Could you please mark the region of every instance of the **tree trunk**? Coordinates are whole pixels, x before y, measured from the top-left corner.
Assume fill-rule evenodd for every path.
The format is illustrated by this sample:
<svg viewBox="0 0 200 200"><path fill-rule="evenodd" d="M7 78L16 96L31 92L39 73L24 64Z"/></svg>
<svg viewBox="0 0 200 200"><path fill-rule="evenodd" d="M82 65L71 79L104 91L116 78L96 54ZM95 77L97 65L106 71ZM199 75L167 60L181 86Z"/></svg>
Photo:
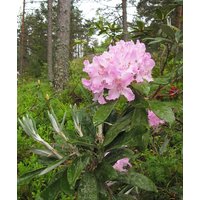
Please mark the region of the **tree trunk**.
<svg viewBox="0 0 200 200"><path fill-rule="evenodd" d="M69 62L69 48L70 28L70 16L71 4L71 0L59 0L58 3L58 29L57 33L56 50L55 60L54 73L54 86L57 91L63 90L67 81L68 75L67 70L68 72Z"/></svg>
<svg viewBox="0 0 200 200"><path fill-rule="evenodd" d="M24 25L25 9L25 0L23 0L23 4L22 19L21 29L20 40L20 67L19 71L22 76L24 69L24 56L25 58L24 51L24 46L25 30Z"/></svg>
<svg viewBox="0 0 200 200"><path fill-rule="evenodd" d="M122 0L122 11L123 25L123 37L124 41L127 41L128 39L128 33L127 18L127 0Z"/></svg>
<svg viewBox="0 0 200 200"><path fill-rule="evenodd" d="M50 82L53 82L53 71L52 56L52 0L48 0L48 48L47 55L48 71L48 77Z"/></svg>
<svg viewBox="0 0 200 200"><path fill-rule="evenodd" d="M180 29L182 29L182 24L183 10L183 6L178 6L175 10L175 26Z"/></svg>

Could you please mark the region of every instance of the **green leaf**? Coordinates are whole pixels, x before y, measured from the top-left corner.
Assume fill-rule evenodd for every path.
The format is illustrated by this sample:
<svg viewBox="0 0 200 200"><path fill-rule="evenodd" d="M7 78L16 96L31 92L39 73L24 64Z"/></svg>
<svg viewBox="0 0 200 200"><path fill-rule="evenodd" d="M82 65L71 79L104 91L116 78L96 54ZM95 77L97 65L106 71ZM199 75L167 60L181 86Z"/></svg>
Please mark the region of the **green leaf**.
<svg viewBox="0 0 200 200"><path fill-rule="evenodd" d="M104 105L101 105L96 112L93 118L93 122L95 125L96 126L104 122L108 117L114 108L114 105L115 107L117 101L113 101L115 102L111 102Z"/></svg>
<svg viewBox="0 0 200 200"><path fill-rule="evenodd" d="M41 176L49 172L54 169L60 165L65 161L66 161L67 158L65 157L62 159L52 163L51 165L47 167L43 167L39 169L29 172L25 174L18 179L18 184L21 184L25 182L25 181L29 181L33 178L38 177L36 176Z"/></svg>
<svg viewBox="0 0 200 200"><path fill-rule="evenodd" d="M90 160L91 159L87 156L84 156L76 158L68 169L67 174L68 181L72 189L75 186L76 182L79 178L82 172L88 164Z"/></svg>
<svg viewBox="0 0 200 200"><path fill-rule="evenodd" d="M162 20L164 17L164 15L160 9L156 9L155 13L156 13L158 19Z"/></svg>
<svg viewBox="0 0 200 200"><path fill-rule="evenodd" d="M182 31L178 30L180 31L176 31L175 35L175 39L178 44L182 38L183 34L182 36Z"/></svg>
<svg viewBox="0 0 200 200"><path fill-rule="evenodd" d="M143 98L139 97L140 98L136 98L132 103L132 106L136 108L148 108L149 106L147 101Z"/></svg>
<svg viewBox="0 0 200 200"><path fill-rule="evenodd" d="M127 174L123 174L119 176L119 180L124 183L129 184L133 186L135 186L147 191L152 191L157 192L157 189L155 185L152 181L153 180L151 180L142 174L138 173L131 169L130 169Z"/></svg>
<svg viewBox="0 0 200 200"><path fill-rule="evenodd" d="M141 30L139 31L143 31L145 26L144 22L142 21L136 21L137 27Z"/></svg>
<svg viewBox="0 0 200 200"><path fill-rule="evenodd" d="M165 85L166 85L170 83L170 79L165 77L161 77L163 78L154 78L153 82L152 83L152 84Z"/></svg>
<svg viewBox="0 0 200 200"><path fill-rule="evenodd" d="M169 37L172 39L174 39L175 35L175 34L172 28L169 26L165 24L161 25L161 28L164 33Z"/></svg>
<svg viewBox="0 0 200 200"><path fill-rule="evenodd" d="M150 92L150 88L149 83L145 82L143 83L136 83L132 84L133 88L137 90L142 94L146 96L148 96L149 92Z"/></svg>
<svg viewBox="0 0 200 200"><path fill-rule="evenodd" d="M83 85L82 84L78 84L78 88L79 88L84 98L84 100L88 100L86 101L91 102L91 99L89 94L88 96L89 93L87 89L83 87Z"/></svg>
<svg viewBox="0 0 200 200"><path fill-rule="evenodd" d="M145 108L135 108L134 112L133 113L131 123L131 127L133 128L137 126L141 126L148 127L148 116L147 112Z"/></svg>
<svg viewBox="0 0 200 200"><path fill-rule="evenodd" d="M107 151L114 150L118 149L126 145L127 146L130 148L137 147L144 149L146 142L146 141L143 140L143 136L146 134L149 134L147 128L143 126L137 126L133 129L127 132L122 133L115 138L106 148ZM145 142L145 144L143 143Z"/></svg>
<svg viewBox="0 0 200 200"><path fill-rule="evenodd" d="M108 200L109 198L109 193L106 187L106 184L99 181L98 180L97 185L99 193L99 200Z"/></svg>
<svg viewBox="0 0 200 200"><path fill-rule="evenodd" d="M52 200L56 199L56 198L60 192L65 192L63 193L70 195L68 194L73 194L73 192L70 188L69 184L67 180L67 170L63 170L63 171L56 173L51 180L51 181L47 187L42 191L41 196L44 200L49 199L47 200Z"/></svg>
<svg viewBox="0 0 200 200"><path fill-rule="evenodd" d="M59 181L60 181L59 179L55 181L51 184L46 187L48 188L44 188L46 189L41 193L41 198L44 200L48 199L49 200L55 200L59 193L61 192L60 187Z"/></svg>
<svg viewBox="0 0 200 200"><path fill-rule="evenodd" d="M94 175L90 173L86 173L82 176L78 190L78 196L77 200L96 200L100 199L98 197L98 192L97 181Z"/></svg>
<svg viewBox="0 0 200 200"><path fill-rule="evenodd" d="M89 139L90 137L90 141L92 144L95 138L95 135L96 131L94 126L93 123L91 115L90 117L90 112L86 109L80 109L75 112L76 115L79 120L81 127L82 133L83 131L83 135L88 137Z"/></svg>
<svg viewBox="0 0 200 200"><path fill-rule="evenodd" d="M90 27L88 31L88 35L91 36L94 34L95 30L95 28L94 27Z"/></svg>
<svg viewBox="0 0 200 200"><path fill-rule="evenodd" d="M30 172L26 173L19 178L18 177L17 184L19 184L20 185L26 183L24 182L29 181L40 174L46 167L42 167L42 168L35 170L34 170Z"/></svg>
<svg viewBox="0 0 200 200"><path fill-rule="evenodd" d="M62 176L60 180L60 187L62 191L63 192L68 195L69 195L69 196L73 194L74 191L71 189L68 181L67 174L67 169Z"/></svg>
<svg viewBox="0 0 200 200"><path fill-rule="evenodd" d="M110 180L110 181L116 179L118 175L116 171L114 169L111 164L108 163L103 161L103 162L99 164L97 168L95 170L95 174L98 180L101 180L103 182Z"/></svg>
<svg viewBox="0 0 200 200"><path fill-rule="evenodd" d="M170 107L166 104L164 102L156 101L149 101L150 107L151 110L161 119L162 119L170 124L171 124L175 121L175 117L173 112L171 108L172 107Z"/></svg>
<svg viewBox="0 0 200 200"><path fill-rule="evenodd" d="M77 136L77 135L74 131L68 130L67 133L68 131L69 143L71 144L85 147L90 148L94 148L95 146L95 145L91 143L91 138L86 135L83 136L85 137L81 137Z"/></svg>
<svg viewBox="0 0 200 200"><path fill-rule="evenodd" d="M131 195L123 194L119 194L115 196L115 199L118 200L137 200L137 198Z"/></svg>
<svg viewBox="0 0 200 200"><path fill-rule="evenodd" d="M163 42L167 42L172 43L172 41L168 39L161 37L158 37L154 38L145 38L145 40L153 40L147 44L149 44L149 45L158 43Z"/></svg>
<svg viewBox="0 0 200 200"><path fill-rule="evenodd" d="M85 139L84 137L84 139L82 138L78 139L71 139L70 142L72 144L85 147L89 148L93 148L96 146L94 144L90 144L90 141Z"/></svg>
<svg viewBox="0 0 200 200"><path fill-rule="evenodd" d="M105 146L112 142L119 133L126 130L126 129L130 127L129 126L131 122L131 114L128 114L118 120L115 124L113 124L109 130L107 132L105 136L104 145Z"/></svg>
<svg viewBox="0 0 200 200"><path fill-rule="evenodd" d="M59 166L64 162L66 161L67 157L64 157L64 158L60 160L53 163L45 169L39 173L39 176L43 175L49 172Z"/></svg>

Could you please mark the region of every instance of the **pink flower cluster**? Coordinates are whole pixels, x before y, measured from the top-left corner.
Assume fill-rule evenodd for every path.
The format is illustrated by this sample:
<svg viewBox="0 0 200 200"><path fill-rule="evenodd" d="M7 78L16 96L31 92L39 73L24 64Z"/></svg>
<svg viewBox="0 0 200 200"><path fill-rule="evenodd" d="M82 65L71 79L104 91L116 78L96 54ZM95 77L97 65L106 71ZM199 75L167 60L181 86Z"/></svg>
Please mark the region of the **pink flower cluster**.
<svg viewBox="0 0 200 200"><path fill-rule="evenodd" d="M113 166L113 168L117 171L122 172L126 172L127 171L127 167L132 167L132 166L129 162L129 158L125 158L118 160Z"/></svg>
<svg viewBox="0 0 200 200"><path fill-rule="evenodd" d="M129 102L135 99L135 96L131 89L128 86L134 81L138 83L145 81L152 81L151 71L155 64L154 60L151 57L150 53L147 53L144 43L136 42L136 44L132 41L126 42L122 40L117 42L115 46L109 46L109 51L104 53L99 56L94 56L91 64L88 60L84 60L84 67L83 71L88 73L90 80L82 79L83 86L94 93L94 101L98 100L99 104L105 104L107 100L113 100L118 99L120 95L124 95ZM109 92L106 95L105 92Z"/></svg>
<svg viewBox="0 0 200 200"><path fill-rule="evenodd" d="M154 128L158 127L160 124L164 124L165 122L166 121L162 120L156 116L154 112L149 110L148 111L148 115L149 125Z"/></svg>

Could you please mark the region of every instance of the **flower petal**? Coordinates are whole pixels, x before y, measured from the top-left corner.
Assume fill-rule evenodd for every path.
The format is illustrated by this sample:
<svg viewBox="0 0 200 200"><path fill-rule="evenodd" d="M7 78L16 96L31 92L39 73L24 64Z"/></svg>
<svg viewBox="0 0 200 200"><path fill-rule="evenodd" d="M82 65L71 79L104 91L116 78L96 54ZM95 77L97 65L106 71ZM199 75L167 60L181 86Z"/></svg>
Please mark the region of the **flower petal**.
<svg viewBox="0 0 200 200"><path fill-rule="evenodd" d="M135 99L135 95L134 94L130 88L125 88L121 91L121 95L122 94L126 97L128 101L131 101Z"/></svg>
<svg viewBox="0 0 200 200"><path fill-rule="evenodd" d="M108 96L105 98L108 100L114 100L118 98L119 98L120 95L119 91L118 91L115 89L110 89L108 93Z"/></svg>

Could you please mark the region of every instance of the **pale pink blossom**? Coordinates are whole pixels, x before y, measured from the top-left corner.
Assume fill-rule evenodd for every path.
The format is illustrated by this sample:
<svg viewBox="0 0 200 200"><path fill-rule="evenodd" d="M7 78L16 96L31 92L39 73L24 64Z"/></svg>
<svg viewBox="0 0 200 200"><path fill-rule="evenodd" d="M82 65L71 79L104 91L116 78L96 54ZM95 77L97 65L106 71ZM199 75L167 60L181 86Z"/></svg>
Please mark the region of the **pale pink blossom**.
<svg viewBox="0 0 200 200"><path fill-rule="evenodd" d="M165 122L166 121L162 120L156 116L154 112L149 110L148 111L148 115L149 125L154 128L158 127L160 124L164 124Z"/></svg>
<svg viewBox="0 0 200 200"><path fill-rule="evenodd" d="M117 171L121 172L125 172L128 170L126 169L132 167L132 166L129 162L129 158L125 158L118 160L113 166L113 168Z"/></svg>
<svg viewBox="0 0 200 200"><path fill-rule="evenodd" d="M114 100L118 98L122 95L129 101L135 100L135 96L130 87L132 82L142 82L145 80L149 82L153 80L151 74L151 72L155 64L150 54L146 52L146 49L144 44L137 41L136 44L132 41L126 42L122 40L117 42L115 46L109 46L109 51L104 53L99 56L94 56L91 63L87 60L84 61L84 67L83 71L89 75L89 79L82 79L83 86L94 93L94 98L93 100L97 101L101 104L105 104L107 100Z"/></svg>

